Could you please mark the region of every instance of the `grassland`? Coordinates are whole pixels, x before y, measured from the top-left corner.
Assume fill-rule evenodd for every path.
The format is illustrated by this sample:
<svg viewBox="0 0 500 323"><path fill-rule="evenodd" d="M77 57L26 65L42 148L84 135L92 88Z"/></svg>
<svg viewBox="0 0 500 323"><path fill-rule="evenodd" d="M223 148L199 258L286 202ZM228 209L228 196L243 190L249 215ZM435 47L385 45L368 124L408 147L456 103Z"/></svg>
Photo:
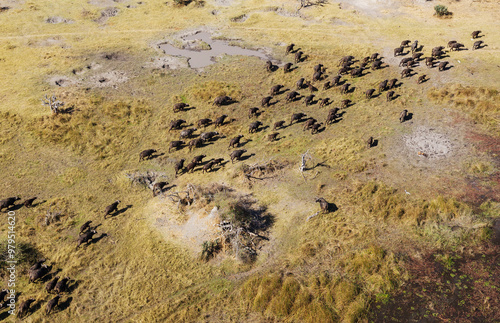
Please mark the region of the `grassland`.
<svg viewBox="0 0 500 323"><path fill-rule="evenodd" d="M294 1L205 2L203 7L193 3L185 7L162 2L44 1L7 3L10 9L0 12L0 69L0 159L2 196L39 197L41 203L30 209L17 209L17 243L22 249L18 270L19 302L34 296L33 312L24 320L32 322L140 321L199 322L353 322L373 319L379 304L392 304L396 295L417 278L410 264L430 259L445 265L458 256L488 254L485 248L495 250L493 222L499 217L498 136L500 74L490 67L499 65L497 7L494 2L455 2L446 4L453 13L452 19L435 19L431 5L402 1L389 8L340 5L334 2L303 8L297 15ZM159 230L155 223L164 216L181 225L195 212L210 212L214 206L225 207L218 199L198 199L194 204L179 208L166 197L153 197L150 190L127 180L126 173L158 171L181 192L190 184L201 189L220 182L242 194L250 194L274 219L253 263L242 262L229 250L206 262L199 259L200 248ZM284 45L294 42L309 56L290 74L265 72L265 62L253 57L222 57L202 71L159 68L154 62L164 55L155 48L160 41L200 27L214 29L221 38L242 40L235 43L252 48L266 48L277 61L292 61L284 55ZM346 54L362 57L378 51L391 66L350 81L356 91L342 96L337 89L319 90L316 98L329 97L334 103L328 107L306 106L300 101L286 104L281 93L258 119L269 127L252 135L248 134L247 108L257 106L275 83L291 89L299 77L311 78L313 66L321 62L333 76L338 59ZM454 52L447 58L454 67L442 73L419 66L415 71L428 74L430 80L417 86L414 76L397 88L398 99L386 103L384 94L368 101L362 93L384 79L401 78L392 51L403 39L418 39L427 55L432 47L457 39L471 48L471 30L482 30L487 47L482 50ZM217 130L225 137L189 154L187 147L168 154L169 142L178 138L178 132L168 131L169 121L179 117L194 123L201 118L214 118L224 113L234 120ZM248 159L203 175L200 171L174 178L173 164L180 158L190 159L197 154L228 159L227 140L238 133L244 133ZM51 297L40 283L28 284L27 270L34 260L45 256L59 276L72 277L72 293L63 295L61 309L46 318L43 307ZM345 109L340 121L313 136L296 125L280 130L279 141L271 143L265 140L274 123L300 111L322 122L330 109L347 97L355 104ZM421 126L447 136L453 151L444 159L425 159L404 145L404 139ZM75 250L79 226L92 219L103 237L89 246ZM286 166L259 179L246 179L242 165L264 164L272 159ZM68 113L53 115L40 101L47 93L64 101ZM339 210L305 220L320 209L313 199L322 195ZM104 221L103 207L120 198L124 212ZM215 95L231 95L239 102L215 109L211 103ZM140 150L155 148L163 155L138 164ZM45 227L43 223L48 209L63 213L60 221ZM308 150L312 157L303 175L298 171L300 155ZM172 106L179 99L196 108L173 115ZM398 115L403 108L413 113L412 121L399 124ZM483 278L493 292L499 288L498 276ZM377 146L367 150L365 140L372 135L378 140ZM119 9L114 17L101 13L109 6ZM46 23L51 16L66 19L67 23ZM485 308L481 313L495 320L494 313ZM16 321L4 311L0 315L4 320ZM471 311L475 304L467 299L466 308ZM231 18L247 15L243 23ZM3 242L7 224L1 226Z"/></svg>

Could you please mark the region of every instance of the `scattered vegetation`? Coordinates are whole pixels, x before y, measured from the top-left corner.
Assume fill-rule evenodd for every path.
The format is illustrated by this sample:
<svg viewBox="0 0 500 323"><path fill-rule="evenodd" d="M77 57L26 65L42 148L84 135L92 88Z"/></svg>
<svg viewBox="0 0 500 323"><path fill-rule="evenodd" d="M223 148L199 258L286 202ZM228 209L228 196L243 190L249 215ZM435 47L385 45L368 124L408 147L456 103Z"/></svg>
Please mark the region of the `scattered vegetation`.
<svg viewBox="0 0 500 323"><path fill-rule="evenodd" d="M435 16L436 15L439 17L447 16L451 16L452 14L452 12L449 12L447 7L443 5L436 5L434 8L435 12Z"/></svg>

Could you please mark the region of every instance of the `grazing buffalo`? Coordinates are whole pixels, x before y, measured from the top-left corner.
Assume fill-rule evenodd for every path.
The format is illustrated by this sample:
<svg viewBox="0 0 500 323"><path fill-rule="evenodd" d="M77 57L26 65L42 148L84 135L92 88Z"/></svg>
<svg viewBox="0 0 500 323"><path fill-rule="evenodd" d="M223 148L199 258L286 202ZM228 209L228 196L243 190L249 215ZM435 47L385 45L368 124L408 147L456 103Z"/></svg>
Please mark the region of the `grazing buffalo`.
<svg viewBox="0 0 500 323"><path fill-rule="evenodd" d="M413 44L411 45L411 49L412 55L418 48L418 40L415 40Z"/></svg>
<svg viewBox="0 0 500 323"><path fill-rule="evenodd" d="M451 45L450 50L453 51L461 51L459 50L463 47L465 47L465 45L460 43L455 43Z"/></svg>
<svg viewBox="0 0 500 323"><path fill-rule="evenodd" d="M419 59L425 54L421 53L415 53L412 55L412 59L415 61L419 61Z"/></svg>
<svg viewBox="0 0 500 323"><path fill-rule="evenodd" d="M204 160L202 159L206 157L206 155L197 155L199 156L195 156L192 161L192 163L199 164Z"/></svg>
<svg viewBox="0 0 500 323"><path fill-rule="evenodd" d="M217 106L226 105L233 101L231 97L227 96L219 96L214 99L213 105Z"/></svg>
<svg viewBox="0 0 500 323"><path fill-rule="evenodd" d="M333 86L331 85L330 81L326 81L328 82L325 82L323 86L323 90L327 90Z"/></svg>
<svg viewBox="0 0 500 323"><path fill-rule="evenodd" d="M234 163L234 159L239 160L244 153L248 151L244 149L240 150L237 150L233 151L230 155L231 162Z"/></svg>
<svg viewBox="0 0 500 323"><path fill-rule="evenodd" d="M354 56L346 56L342 57L339 61L339 62L337 66L340 66L347 62L349 62L353 60L354 58Z"/></svg>
<svg viewBox="0 0 500 323"><path fill-rule="evenodd" d="M221 116L215 119L214 123L214 127L216 127L216 128L223 125L225 120L228 116L224 114L224 115Z"/></svg>
<svg viewBox="0 0 500 323"><path fill-rule="evenodd" d="M440 62L438 66L438 70L441 71L445 70L447 66L450 63L447 61L442 61L444 62Z"/></svg>
<svg viewBox="0 0 500 323"><path fill-rule="evenodd" d="M29 273L29 283L32 283L39 279L43 278L49 271L48 267L46 265L42 265L40 268L33 270L29 270L28 275Z"/></svg>
<svg viewBox="0 0 500 323"><path fill-rule="evenodd" d="M372 70L376 70L381 68L383 63L382 60L375 60L372 64Z"/></svg>
<svg viewBox="0 0 500 323"><path fill-rule="evenodd" d="M453 41L449 41L447 45L448 49L449 48L455 43L457 43L457 41L455 40L451 40Z"/></svg>
<svg viewBox="0 0 500 323"><path fill-rule="evenodd" d="M186 123L186 121L181 119L179 119L171 121L169 131L173 130L177 130L180 129L183 123Z"/></svg>
<svg viewBox="0 0 500 323"><path fill-rule="evenodd" d="M261 107L268 107L270 106L270 102L272 98L272 96L266 96L268 97L264 97L261 101Z"/></svg>
<svg viewBox="0 0 500 323"><path fill-rule="evenodd" d="M372 61L374 61L378 59L379 53L375 53L371 55L369 60Z"/></svg>
<svg viewBox="0 0 500 323"><path fill-rule="evenodd" d="M313 67L315 68L313 68L315 73L318 72L322 72L324 71L323 66L325 65L321 64L318 64Z"/></svg>
<svg viewBox="0 0 500 323"><path fill-rule="evenodd" d="M408 46L411 42L411 40L403 40L401 43L400 47L404 47L403 48Z"/></svg>
<svg viewBox="0 0 500 323"><path fill-rule="evenodd" d="M408 61L412 60L412 58L409 58L408 57L401 59L401 60L399 64L399 66L404 66L406 65Z"/></svg>
<svg viewBox="0 0 500 323"><path fill-rule="evenodd" d="M425 60L426 66L430 68L433 67L434 67L434 63L435 59L434 57L426 57Z"/></svg>
<svg viewBox="0 0 500 323"><path fill-rule="evenodd" d="M371 98L376 90L374 89L370 89L365 92L365 96L367 99L371 99Z"/></svg>
<svg viewBox="0 0 500 323"><path fill-rule="evenodd" d="M262 124L262 122L258 121L254 121L256 122L252 122L249 126L249 133L254 133L258 131L259 126L263 125Z"/></svg>
<svg viewBox="0 0 500 323"><path fill-rule="evenodd" d="M312 83L308 81L306 84L310 92L311 93L318 90L318 89L311 84Z"/></svg>
<svg viewBox="0 0 500 323"><path fill-rule="evenodd" d="M411 76L411 72L413 72L413 69L409 68L404 69L401 73L401 78L402 78L406 77Z"/></svg>
<svg viewBox="0 0 500 323"><path fill-rule="evenodd" d="M341 90L340 89L341 94L346 94L349 90L349 88L350 84L348 83L346 83L342 85Z"/></svg>
<svg viewBox="0 0 500 323"><path fill-rule="evenodd" d="M276 140L277 140L277 136L280 134L276 132L275 133L269 134L268 137L268 141L272 142Z"/></svg>
<svg viewBox="0 0 500 323"><path fill-rule="evenodd" d="M471 35L473 39L478 38L480 33L482 32L478 30L479 31L473 31Z"/></svg>
<svg viewBox="0 0 500 323"><path fill-rule="evenodd" d="M313 82L317 81L320 81L322 77L323 73L321 71L317 71L319 72L315 72L313 75L312 80Z"/></svg>
<svg viewBox="0 0 500 323"><path fill-rule="evenodd" d="M329 98L325 98L321 100L319 106L320 108L325 106L329 104Z"/></svg>
<svg viewBox="0 0 500 323"><path fill-rule="evenodd" d="M23 204L26 208L28 208L32 207L33 202L38 198L36 197L32 197L34 198L30 198L24 201Z"/></svg>
<svg viewBox="0 0 500 323"><path fill-rule="evenodd" d="M349 73L350 69L349 67L342 67L340 70L339 68L338 75L345 75Z"/></svg>
<svg viewBox="0 0 500 323"><path fill-rule="evenodd" d="M190 138L192 135L197 129L195 128L188 128L190 129L181 130L179 138L182 139Z"/></svg>
<svg viewBox="0 0 500 323"><path fill-rule="evenodd" d="M86 231L88 229L90 229L90 224L93 222L90 220L88 221L86 221L80 228L80 233L79 233L80 235Z"/></svg>
<svg viewBox="0 0 500 323"><path fill-rule="evenodd" d="M315 134L319 132L319 130L322 125L322 123L316 123L311 126L311 134Z"/></svg>
<svg viewBox="0 0 500 323"><path fill-rule="evenodd" d="M295 62L296 64L300 62L301 62L303 53L302 51L299 51L295 53Z"/></svg>
<svg viewBox="0 0 500 323"><path fill-rule="evenodd" d="M59 294L59 293L63 293L66 291L67 291L68 286L67 284L70 279L69 277L66 277L64 278L58 282L57 283L55 287L54 286L54 291Z"/></svg>
<svg viewBox="0 0 500 323"><path fill-rule="evenodd" d="M340 83L341 75L338 75L334 77L333 78L331 82L332 86L336 86L340 85Z"/></svg>
<svg viewBox="0 0 500 323"><path fill-rule="evenodd" d="M403 55L402 54L404 50L404 47L398 47L394 49L394 55L395 57L399 55Z"/></svg>
<svg viewBox="0 0 500 323"><path fill-rule="evenodd" d="M399 116L400 123L402 123L407 119L408 115L408 110L404 109L406 110L403 110L400 114L400 118Z"/></svg>
<svg viewBox="0 0 500 323"><path fill-rule="evenodd" d="M277 95L284 86L282 85L276 85L272 87L270 93L271 96Z"/></svg>
<svg viewBox="0 0 500 323"><path fill-rule="evenodd" d="M343 100L341 102L341 108L347 108L352 102L351 100L347 99Z"/></svg>
<svg viewBox="0 0 500 323"><path fill-rule="evenodd" d="M224 158L218 158L214 160L213 161L214 166L218 166L216 165L222 166L222 162L224 161Z"/></svg>
<svg viewBox="0 0 500 323"><path fill-rule="evenodd" d="M181 172L182 172L184 165L185 159L180 159L180 160L176 162L174 167L175 173L176 177L180 171Z"/></svg>
<svg viewBox="0 0 500 323"><path fill-rule="evenodd" d="M285 53L286 55L290 53L292 50L293 52L293 47L296 45L292 43L293 44L288 45L286 48L286 53Z"/></svg>
<svg viewBox="0 0 500 323"><path fill-rule="evenodd" d="M186 167L186 172L188 173L193 172L195 168L198 163L194 162L189 163Z"/></svg>
<svg viewBox="0 0 500 323"><path fill-rule="evenodd" d="M228 149L230 148L234 148L235 144L237 146L239 146L240 140L245 136L241 135L239 135L231 139L229 145Z"/></svg>
<svg viewBox="0 0 500 323"><path fill-rule="evenodd" d="M293 64L291 63L286 63L283 67L284 73L287 73L291 71L291 68Z"/></svg>
<svg viewBox="0 0 500 323"><path fill-rule="evenodd" d="M21 318L25 315L30 311L30 307L31 305L35 300L34 298L30 298L23 302L21 304L19 308L17 316L20 318Z"/></svg>
<svg viewBox="0 0 500 323"><path fill-rule="evenodd" d="M425 74L420 76L419 77L417 81L417 84L419 84L425 81L426 80L426 76Z"/></svg>
<svg viewBox="0 0 500 323"><path fill-rule="evenodd" d="M61 296L57 295L47 303L46 308L46 315L49 315L52 310L58 306L58 304L60 297Z"/></svg>
<svg viewBox="0 0 500 323"><path fill-rule="evenodd" d="M383 80L385 81L380 82L378 88L379 92L384 92L382 91L386 90L388 82L388 80Z"/></svg>
<svg viewBox="0 0 500 323"><path fill-rule="evenodd" d="M211 161L209 162L202 167L202 171L203 173L208 172L210 172L211 171L213 166L214 166L214 163L215 162Z"/></svg>
<svg viewBox="0 0 500 323"><path fill-rule="evenodd" d="M269 60L267 61L266 62L266 69L268 72L272 72L274 68L274 67L273 63Z"/></svg>
<svg viewBox="0 0 500 323"><path fill-rule="evenodd" d="M295 91L292 91L288 93L286 97L286 102L294 101L299 95L299 93Z"/></svg>
<svg viewBox="0 0 500 323"><path fill-rule="evenodd" d="M370 148L373 146L374 142L374 139L371 135L367 141L367 147Z"/></svg>
<svg viewBox="0 0 500 323"><path fill-rule="evenodd" d="M78 249L80 245L84 243L88 244L93 238L93 234L94 236L97 232L94 230L89 230L79 237L77 241L77 245L76 249Z"/></svg>
<svg viewBox="0 0 500 323"><path fill-rule="evenodd" d="M257 107L253 107L249 109L249 116L248 114L249 119L253 117L254 117L258 116L259 110L259 108Z"/></svg>
<svg viewBox="0 0 500 323"><path fill-rule="evenodd" d="M309 119L304 123L303 131L310 129L314 123L315 124L317 121L317 120L313 118Z"/></svg>
<svg viewBox="0 0 500 323"><path fill-rule="evenodd" d="M302 89L305 83L305 79L304 78L300 78L296 83L296 89L298 90Z"/></svg>
<svg viewBox="0 0 500 323"><path fill-rule="evenodd" d="M390 80L389 79L388 85L388 89L391 89L395 87L397 83L398 80L395 78Z"/></svg>
<svg viewBox="0 0 500 323"><path fill-rule="evenodd" d="M305 104L306 106L311 105L314 99L315 95L313 94L310 95L305 97L304 102L305 100Z"/></svg>
<svg viewBox="0 0 500 323"><path fill-rule="evenodd" d="M193 148L199 148L203 146L204 140L200 138L196 138L196 139L191 140L188 145L189 147L189 151L192 151Z"/></svg>
<svg viewBox="0 0 500 323"><path fill-rule="evenodd" d="M290 125L292 125L294 121L299 121L306 116L304 113L299 113L301 112L293 114L292 115L290 121Z"/></svg>
<svg viewBox="0 0 500 323"><path fill-rule="evenodd" d="M0 211L4 208L8 209L10 206L14 205L17 200L20 200L20 197L10 197L0 201Z"/></svg>
<svg viewBox="0 0 500 323"><path fill-rule="evenodd" d="M207 118L203 118L203 119L198 120L197 124L201 129L201 127L205 128L212 123L212 120Z"/></svg>
<svg viewBox="0 0 500 323"><path fill-rule="evenodd" d="M180 102L182 103L176 103L173 108L173 112L175 113L180 111L184 111L185 108L189 106L188 104L184 103Z"/></svg>
<svg viewBox="0 0 500 323"><path fill-rule="evenodd" d="M363 67L352 69L350 73L351 77L358 77L363 75L363 72L364 68Z"/></svg>
<svg viewBox="0 0 500 323"><path fill-rule="evenodd" d="M479 40L479 41L474 42L472 50L473 48L473 50L480 49L482 44L483 44L483 41Z"/></svg>
<svg viewBox="0 0 500 323"><path fill-rule="evenodd" d="M320 203L321 210L323 213L327 213L329 210L329 203L323 198L316 198L315 202Z"/></svg>
<svg viewBox="0 0 500 323"><path fill-rule="evenodd" d="M273 131L274 130L276 130L281 128L285 125L285 121L278 121L274 123Z"/></svg>
<svg viewBox="0 0 500 323"><path fill-rule="evenodd" d="M105 220L107 216L112 214L112 213L116 212L118 208L118 204L122 202L119 200L116 201L106 207L104 213L105 213L104 218Z"/></svg>
<svg viewBox="0 0 500 323"><path fill-rule="evenodd" d="M389 91L388 93L387 91L386 98L387 102L390 102L392 100L395 93L394 91Z"/></svg>
<svg viewBox="0 0 500 323"><path fill-rule="evenodd" d="M162 181L160 182L156 182L153 186L153 190L152 188L153 193L153 197L157 196L159 194L163 193L163 189L168 185L168 182ZM175 176L177 176L177 169L176 172ZM182 166L181 169L182 171Z"/></svg>
<svg viewBox="0 0 500 323"><path fill-rule="evenodd" d="M168 152L170 153L172 149L177 150L181 148L185 143L184 141L171 141L170 143Z"/></svg>
<svg viewBox="0 0 500 323"><path fill-rule="evenodd" d="M154 149L148 149L141 152L140 153L140 157L139 161L140 161L151 158L154 153L158 151Z"/></svg>
<svg viewBox="0 0 500 323"><path fill-rule="evenodd" d="M215 136L219 135L219 133L215 131L211 132L205 132L200 135L200 138L204 141L208 141L212 140Z"/></svg>
<svg viewBox="0 0 500 323"><path fill-rule="evenodd" d="M338 116L337 114L339 110L339 108L335 108L330 110L328 116L327 116L325 124L328 125L336 121L336 119Z"/></svg>

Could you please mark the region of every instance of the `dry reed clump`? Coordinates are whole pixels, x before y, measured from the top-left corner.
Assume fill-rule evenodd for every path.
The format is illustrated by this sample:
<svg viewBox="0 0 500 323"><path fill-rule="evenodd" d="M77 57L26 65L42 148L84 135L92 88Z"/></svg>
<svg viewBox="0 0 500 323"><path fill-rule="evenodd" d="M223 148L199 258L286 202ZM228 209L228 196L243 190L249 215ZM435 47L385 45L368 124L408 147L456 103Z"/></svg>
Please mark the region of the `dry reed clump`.
<svg viewBox="0 0 500 323"><path fill-rule="evenodd" d="M393 254L377 246L371 246L365 249L346 255L340 262L335 274L327 272L315 273L305 277L297 276L291 274L282 274L272 273L252 276L242 286L240 292L247 311L259 311L265 314L269 319L278 319L286 317L292 320L304 322L334 322L339 321L354 322L364 318L371 301L379 295L386 294L398 287L408 277ZM313 307L315 315L311 315Z"/></svg>
<svg viewBox="0 0 500 323"><path fill-rule="evenodd" d="M428 92L429 98L440 103L449 103L468 113L475 121L484 125L490 130L497 134L500 134L500 129L499 125L500 119L500 95L498 90L480 87L474 87L458 85L451 85L438 89L434 88Z"/></svg>
<svg viewBox="0 0 500 323"><path fill-rule="evenodd" d="M205 102L212 102L216 97L221 96L229 96L233 98L233 100L241 100L242 92L239 86L217 81L209 81L203 83L192 86L187 92L196 99Z"/></svg>
<svg viewBox="0 0 500 323"><path fill-rule="evenodd" d="M0 112L0 144L3 144L11 140L16 134L18 126L21 124L22 120L18 115L7 112Z"/></svg>
<svg viewBox="0 0 500 323"><path fill-rule="evenodd" d="M141 135L146 131L150 110L144 101L125 102L121 101L115 102L104 102L98 99L85 102L78 106L78 110L68 114L47 115L33 120L27 125L28 130L42 141L46 141L70 147L79 154L88 153L97 158L104 158L116 154L122 153L139 142Z"/></svg>

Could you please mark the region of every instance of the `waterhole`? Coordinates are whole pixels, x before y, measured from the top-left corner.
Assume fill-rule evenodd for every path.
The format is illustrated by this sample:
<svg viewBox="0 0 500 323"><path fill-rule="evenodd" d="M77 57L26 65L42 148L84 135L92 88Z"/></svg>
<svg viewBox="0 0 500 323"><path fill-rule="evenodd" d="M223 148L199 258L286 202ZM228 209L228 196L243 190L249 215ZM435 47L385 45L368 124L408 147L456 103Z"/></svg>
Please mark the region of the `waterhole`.
<svg viewBox="0 0 500 323"><path fill-rule="evenodd" d="M270 59L270 57L260 51L242 48L237 46L231 46L225 41L212 39L211 34L207 32L199 32L193 35L183 37L183 48L181 49L173 46L167 43L160 44L159 47L166 55L180 56L187 57L190 68L201 68L215 63L214 58L220 55L234 55L255 56L265 60Z"/></svg>

